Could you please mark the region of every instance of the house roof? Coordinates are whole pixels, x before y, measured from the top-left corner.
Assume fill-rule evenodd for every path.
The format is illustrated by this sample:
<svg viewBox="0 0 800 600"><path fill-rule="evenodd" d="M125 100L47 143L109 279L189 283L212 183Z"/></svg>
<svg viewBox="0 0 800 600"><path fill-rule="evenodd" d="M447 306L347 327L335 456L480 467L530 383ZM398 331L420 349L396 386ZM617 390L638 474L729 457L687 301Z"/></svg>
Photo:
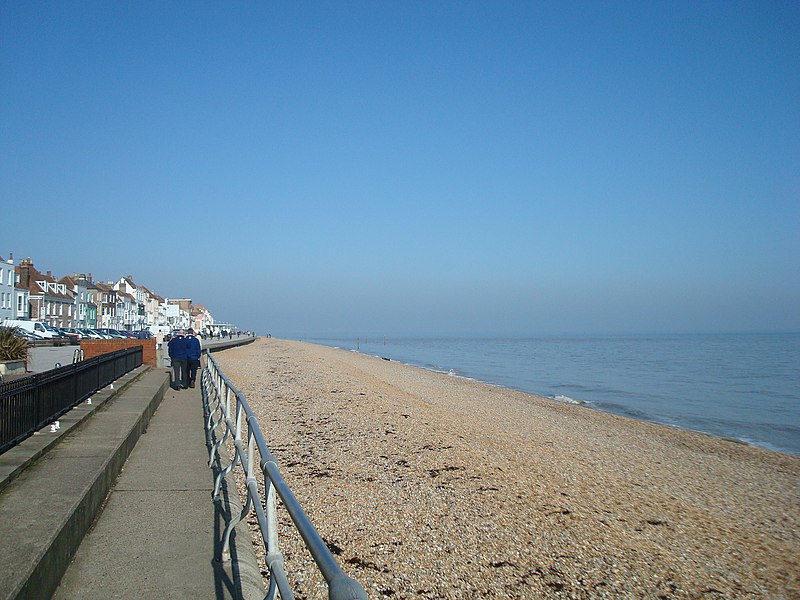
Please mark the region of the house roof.
<svg viewBox="0 0 800 600"><path fill-rule="evenodd" d="M58 292L57 287L55 291L48 284L58 285L60 282L55 279L51 274L43 274L34 267L32 262L27 261L15 268L15 272L20 273L27 272L27 281L24 281L22 276L18 287L28 288L30 295L42 295L53 300L68 301L72 301L71 296L67 293ZM38 282L46 282L46 289L42 289Z"/></svg>

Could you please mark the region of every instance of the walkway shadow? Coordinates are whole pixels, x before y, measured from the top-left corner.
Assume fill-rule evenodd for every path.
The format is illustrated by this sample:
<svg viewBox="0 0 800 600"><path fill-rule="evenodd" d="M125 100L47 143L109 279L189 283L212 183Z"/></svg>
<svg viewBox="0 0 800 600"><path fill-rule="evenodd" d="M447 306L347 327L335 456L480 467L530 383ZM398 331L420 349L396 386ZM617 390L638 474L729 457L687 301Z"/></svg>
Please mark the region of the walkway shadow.
<svg viewBox="0 0 800 600"><path fill-rule="evenodd" d="M232 519L238 518L242 509L242 503L232 473L221 480L219 500L215 502L213 552L212 563L215 575L215 593L218 600L234 597L237 600L246 600L263 599L265 595L260 569L255 558L246 518L231 533L229 545L230 561L221 562L225 529ZM228 465L229 461L223 462L217 452L210 471L213 482L217 477ZM207 438L206 447L209 452L217 439L214 431L211 437Z"/></svg>

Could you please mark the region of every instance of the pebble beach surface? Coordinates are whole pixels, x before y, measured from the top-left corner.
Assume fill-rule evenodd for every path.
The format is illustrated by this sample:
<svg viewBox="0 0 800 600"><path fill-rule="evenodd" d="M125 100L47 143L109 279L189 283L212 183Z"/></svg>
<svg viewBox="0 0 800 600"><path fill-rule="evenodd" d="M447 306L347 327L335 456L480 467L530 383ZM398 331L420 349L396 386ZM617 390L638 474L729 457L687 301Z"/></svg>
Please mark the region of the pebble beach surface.
<svg viewBox="0 0 800 600"><path fill-rule="evenodd" d="M216 354L215 359L252 405L283 476L345 571L362 584L371 598L620 598L800 598L800 459L709 436L646 423L343 350L297 342L263 338L250 345ZM327 598L327 592L281 506L281 547L297 598Z"/></svg>

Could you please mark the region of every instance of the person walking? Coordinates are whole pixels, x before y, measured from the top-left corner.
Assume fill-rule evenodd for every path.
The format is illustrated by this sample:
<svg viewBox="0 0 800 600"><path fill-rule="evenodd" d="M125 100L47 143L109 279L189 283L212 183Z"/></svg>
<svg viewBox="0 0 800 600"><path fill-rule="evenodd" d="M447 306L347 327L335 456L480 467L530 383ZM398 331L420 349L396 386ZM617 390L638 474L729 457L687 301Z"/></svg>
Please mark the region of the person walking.
<svg viewBox="0 0 800 600"><path fill-rule="evenodd" d="M194 388L195 384L198 367L200 366L200 359L202 350L200 340L194 335L194 331L190 328L187 333L186 341L187 351L188 383L190 388Z"/></svg>
<svg viewBox="0 0 800 600"><path fill-rule="evenodd" d="M178 390L188 388L188 382L187 362L188 358L188 344L184 334L184 330L181 328L176 336L172 337L168 344L168 352L171 359L173 374L173 387Z"/></svg>

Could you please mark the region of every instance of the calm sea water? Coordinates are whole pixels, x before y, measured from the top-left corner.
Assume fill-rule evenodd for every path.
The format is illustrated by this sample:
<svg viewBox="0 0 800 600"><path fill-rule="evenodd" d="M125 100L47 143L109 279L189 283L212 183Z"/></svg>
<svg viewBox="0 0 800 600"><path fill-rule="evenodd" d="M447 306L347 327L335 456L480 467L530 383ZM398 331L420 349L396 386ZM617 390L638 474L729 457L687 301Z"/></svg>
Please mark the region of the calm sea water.
<svg viewBox="0 0 800 600"><path fill-rule="evenodd" d="M771 450L800 455L800 334L721 334L713 335L654 335L650 336L542 337L522 339L411 338L307 339L304 340L380 356L443 373L470 378L634 418L735 439Z"/></svg>

